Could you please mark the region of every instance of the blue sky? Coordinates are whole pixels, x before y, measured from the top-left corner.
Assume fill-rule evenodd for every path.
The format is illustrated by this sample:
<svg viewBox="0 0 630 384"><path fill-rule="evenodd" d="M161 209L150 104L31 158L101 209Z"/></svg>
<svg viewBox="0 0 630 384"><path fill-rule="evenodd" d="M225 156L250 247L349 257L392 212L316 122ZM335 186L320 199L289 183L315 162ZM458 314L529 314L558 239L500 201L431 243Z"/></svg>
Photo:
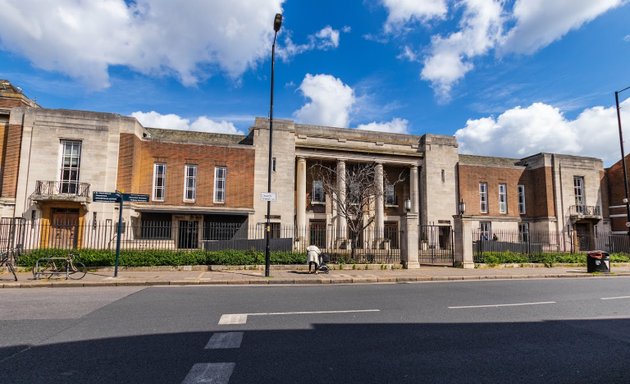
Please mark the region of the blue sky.
<svg viewBox="0 0 630 384"><path fill-rule="evenodd" d="M277 11L285 15L276 48L274 117L305 123L422 135L426 133L456 135L463 153L521 158L541 151L596 156L609 165L620 158L614 91L630 86L630 5L627 0L459 0L365 0L361 1L233 0L135 0L78 1L0 0L0 78L8 79L44 107L110 112L136 116L145 126L245 134L256 116L268 116L273 16ZM624 136L630 137L630 89L621 94Z"/></svg>

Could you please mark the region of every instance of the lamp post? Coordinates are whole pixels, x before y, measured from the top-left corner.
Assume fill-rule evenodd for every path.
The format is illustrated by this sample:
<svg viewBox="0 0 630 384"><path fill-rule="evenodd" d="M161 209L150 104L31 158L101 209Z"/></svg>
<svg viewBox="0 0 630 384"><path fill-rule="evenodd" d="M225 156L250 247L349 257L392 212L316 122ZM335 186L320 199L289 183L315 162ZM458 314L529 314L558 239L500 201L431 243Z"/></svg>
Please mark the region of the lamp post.
<svg viewBox="0 0 630 384"><path fill-rule="evenodd" d="M615 91L615 96L617 116L619 133L620 145L622 162L624 185L624 204L626 207L626 226L630 225L630 205L628 202L628 183L626 165L624 150L622 129L621 120L620 108L619 103L619 94L624 91L630 89L630 86L625 88L619 91ZM630 227L628 227L628 234L630 237Z"/></svg>
<svg viewBox="0 0 630 384"><path fill-rule="evenodd" d="M274 72L275 50L277 34L280 29L282 22L282 14L276 13L274 20L274 37L272 46L271 67L270 105L269 122L268 169L268 185L267 192L271 194L272 165L273 161L272 150L273 122L274 81ZM271 200L268 198L267 203L266 217L265 240L266 245L265 250L265 277L270 277L270 233L271 229L270 216Z"/></svg>

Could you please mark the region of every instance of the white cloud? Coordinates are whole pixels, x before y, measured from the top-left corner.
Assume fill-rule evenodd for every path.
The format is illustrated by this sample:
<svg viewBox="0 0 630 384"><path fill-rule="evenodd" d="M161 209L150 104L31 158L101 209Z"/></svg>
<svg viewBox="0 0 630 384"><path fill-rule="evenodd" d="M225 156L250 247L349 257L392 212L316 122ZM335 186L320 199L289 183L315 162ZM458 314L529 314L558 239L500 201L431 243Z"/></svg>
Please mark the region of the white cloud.
<svg viewBox="0 0 630 384"><path fill-rule="evenodd" d="M410 46L406 45L402 48L402 52L397 56L398 59L405 60L412 62L418 61L419 57L417 53Z"/></svg>
<svg viewBox="0 0 630 384"><path fill-rule="evenodd" d="M363 130L384 132L393 133L408 134L408 120L399 118L395 118L388 122L384 122L376 123L378 122L373 122L366 124L361 124L356 128L359 130Z"/></svg>
<svg viewBox="0 0 630 384"><path fill-rule="evenodd" d="M445 17L447 13L447 4L446 0L381 0L383 6L387 8L388 12L388 17L384 27L386 33L394 32L403 29L406 25L415 21L420 22L425 22L434 18L441 19Z"/></svg>
<svg viewBox="0 0 630 384"><path fill-rule="evenodd" d="M275 12L281 12L282 0L232 0L228 2L218 1L188 0L180 3L167 0L138 0L131 2L120 0L85 1L67 0L46 1L32 0L0 0L0 41L2 48L27 58L33 65L46 70L56 71L80 80L92 88L99 89L109 86L108 68L115 65L126 66L140 73L151 75L175 75L184 85L193 85L203 78L220 72L236 79L245 71L268 57L273 31L271 27Z"/></svg>
<svg viewBox="0 0 630 384"><path fill-rule="evenodd" d="M630 42L630 35L626 35L623 40L627 42Z"/></svg>
<svg viewBox="0 0 630 384"><path fill-rule="evenodd" d="M474 58L492 53L532 53L563 37L567 33L578 28L612 9L628 3L628 0L517 0L513 1L495 0L462 0L454 3L449 12L447 0L381 0L382 5L388 10L388 16L383 29L389 35L410 27L413 21L432 22L431 24L456 17L460 14L459 29L445 36L435 34L431 38L431 44L426 51L421 72L421 78L430 82L439 100L443 102L450 100L453 86L474 68ZM412 59L406 46L399 58ZM377 36L367 35L372 39L382 39Z"/></svg>
<svg viewBox="0 0 630 384"><path fill-rule="evenodd" d="M147 127L194 131L233 134L238 134L243 135L244 133L236 128L233 123L224 120L220 121L215 121L205 116L199 117L191 123L189 119L181 117L175 114L166 114L164 115L154 111L146 112L137 111L132 113L131 116L136 118L143 126Z"/></svg>
<svg viewBox="0 0 630 384"><path fill-rule="evenodd" d="M570 31L579 28L584 24L596 18L609 10L624 4L628 0L556 0L552 1L544 0L517 0L513 9L513 18L516 24L507 34L502 47L506 52L532 53L560 38Z"/></svg>
<svg viewBox="0 0 630 384"><path fill-rule="evenodd" d="M435 36L432 39L430 54L424 61L424 65L421 74L421 78L430 82L440 100L445 102L449 99L452 86L474 67L471 61L474 57L484 54L495 45L502 32L502 12L501 3L494 0L466 0L461 3L465 7L460 25L460 30L451 34L447 37Z"/></svg>
<svg viewBox="0 0 630 384"><path fill-rule="evenodd" d="M308 36L308 42L304 44L296 44L293 42L289 32L285 37L283 46L278 46L276 52L278 57L286 61L287 60L294 56L308 51L317 50L327 50L337 48L339 45L340 32L334 29L330 26L326 26L316 33Z"/></svg>
<svg viewBox="0 0 630 384"><path fill-rule="evenodd" d="M299 89L307 99L311 99L303 107L294 113L295 118L300 122L305 123L338 127L347 127L349 122L349 117L351 109L356 100L353 89L349 86L343 83L341 80L330 75L322 74L315 75L307 74L300 85Z"/></svg>
<svg viewBox="0 0 630 384"><path fill-rule="evenodd" d="M591 156L603 159L605 165L610 165L620 159L619 142L615 107L603 107L599 106L586 109L573 120L567 119L559 109L543 103L534 103L527 108L517 107L506 111L497 118L487 117L467 121L466 126L455 133L462 153L510 157L523 157L542 152L548 152ZM621 104L622 116L623 121L630 121L630 97Z"/></svg>

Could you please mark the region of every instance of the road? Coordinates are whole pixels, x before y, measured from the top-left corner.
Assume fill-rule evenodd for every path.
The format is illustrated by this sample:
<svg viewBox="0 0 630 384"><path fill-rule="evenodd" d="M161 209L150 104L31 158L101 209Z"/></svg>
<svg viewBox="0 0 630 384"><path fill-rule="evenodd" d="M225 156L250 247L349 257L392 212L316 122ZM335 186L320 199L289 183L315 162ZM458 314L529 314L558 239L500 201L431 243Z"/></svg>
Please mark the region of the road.
<svg viewBox="0 0 630 384"><path fill-rule="evenodd" d="M0 291L0 358L2 383L413 383L593 383L630 383L630 278L576 279L314 286L231 286L4 289Z"/></svg>

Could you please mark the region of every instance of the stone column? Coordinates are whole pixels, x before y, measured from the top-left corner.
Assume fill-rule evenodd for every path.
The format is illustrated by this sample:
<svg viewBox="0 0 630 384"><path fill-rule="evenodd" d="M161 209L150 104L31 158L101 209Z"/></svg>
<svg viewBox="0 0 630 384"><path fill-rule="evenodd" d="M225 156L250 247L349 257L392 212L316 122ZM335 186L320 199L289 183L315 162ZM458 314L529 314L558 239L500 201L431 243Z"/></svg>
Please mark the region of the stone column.
<svg viewBox="0 0 630 384"><path fill-rule="evenodd" d="M418 215L413 213L408 213L402 217L401 226L401 262L404 269L415 269L420 268L418 253L418 243L419 239L418 226Z"/></svg>
<svg viewBox="0 0 630 384"><path fill-rule="evenodd" d="M454 217L454 261L456 266L467 269L474 269L473 249L472 228L472 219L470 216L456 215Z"/></svg>
<svg viewBox="0 0 630 384"><path fill-rule="evenodd" d="M410 196L412 207L410 212L417 214L419 213L419 204L418 181L418 167L414 164L410 169Z"/></svg>
<svg viewBox="0 0 630 384"><path fill-rule="evenodd" d="M295 227L296 238L299 242L303 242L306 237L306 165L306 159L302 157L298 157L297 163L296 190L297 188L296 205L296 229Z"/></svg>
<svg viewBox="0 0 630 384"><path fill-rule="evenodd" d="M383 167L383 163L377 163L375 169L375 184L376 188L375 211L375 222L374 245L375 248L379 248L384 238L384 188Z"/></svg>
<svg viewBox="0 0 630 384"><path fill-rule="evenodd" d="M346 196L346 188L345 179L346 169L346 165L344 160L338 160L336 169L337 175L337 188L339 195L337 200L339 205L345 206ZM337 207L337 245L346 243L347 237L347 220L343 212L344 210Z"/></svg>

